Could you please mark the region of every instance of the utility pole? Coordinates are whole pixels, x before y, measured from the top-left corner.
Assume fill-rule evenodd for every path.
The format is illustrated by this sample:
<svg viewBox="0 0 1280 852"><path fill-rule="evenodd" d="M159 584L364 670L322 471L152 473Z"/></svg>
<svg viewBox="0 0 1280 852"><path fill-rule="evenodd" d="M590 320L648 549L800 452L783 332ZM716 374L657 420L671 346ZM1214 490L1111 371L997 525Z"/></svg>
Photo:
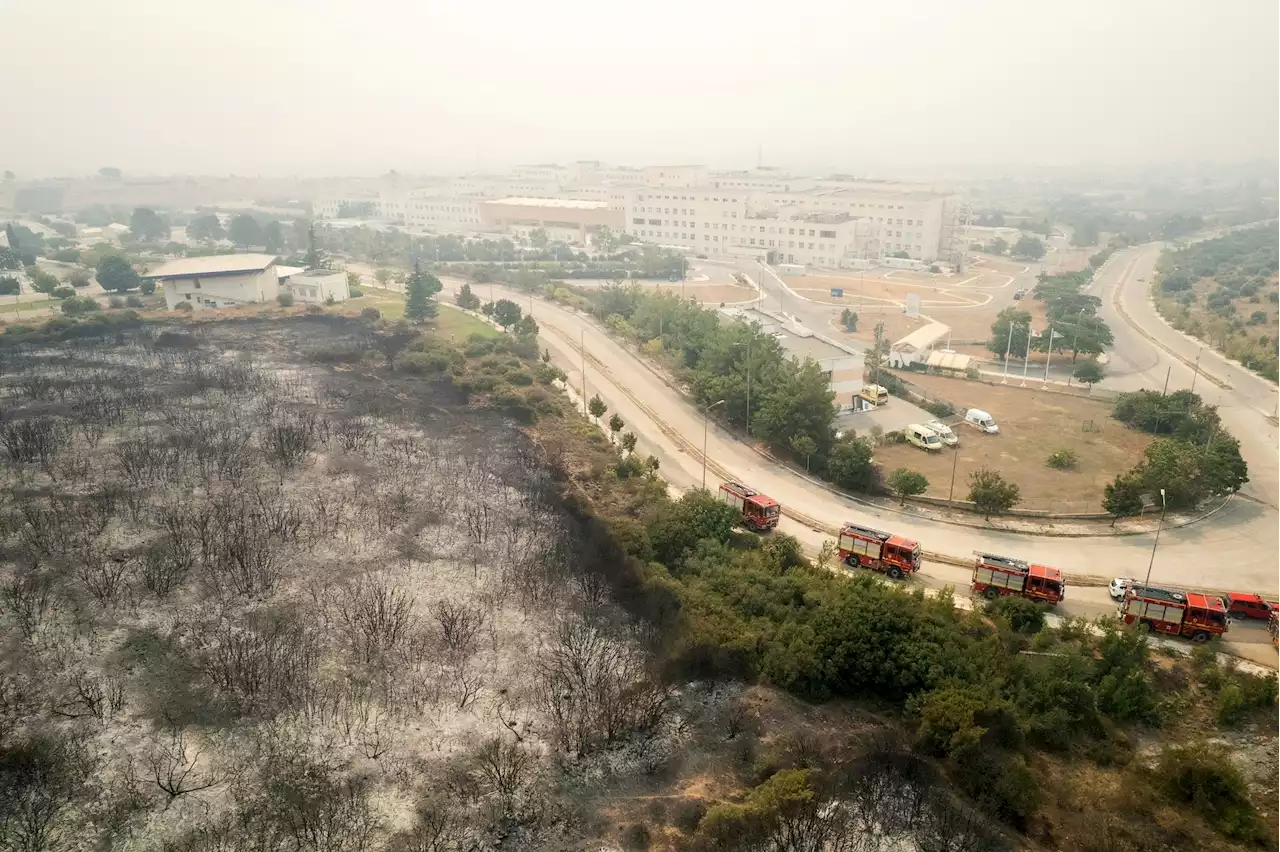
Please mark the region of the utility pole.
<svg viewBox="0 0 1280 852"><path fill-rule="evenodd" d="M752 354L752 340L754 336L754 327L749 327L751 334L748 340L747 379L746 400L746 430L749 437L751 433L751 376Z"/></svg>
<svg viewBox="0 0 1280 852"><path fill-rule="evenodd" d="M1165 382L1162 391L1162 396L1167 396L1167 389L1171 372L1171 364L1167 369Z"/></svg>
<svg viewBox="0 0 1280 852"><path fill-rule="evenodd" d="M1073 350L1073 363L1076 356L1077 350L1078 337L1081 319L1085 309L1081 308L1077 316L1076 327L1073 336L1072 348ZM1072 378L1072 376L1069 372L1067 386L1070 387Z"/></svg>
<svg viewBox="0 0 1280 852"><path fill-rule="evenodd" d="M587 402L586 368L585 365L585 329L581 329L580 338L581 368L582 376L582 395L584 416L588 415Z"/></svg>
<svg viewBox="0 0 1280 852"><path fill-rule="evenodd" d="M1194 367L1193 379L1189 390L1194 393L1194 389L1198 376L1199 366L1204 347L1202 345L1198 352Z"/></svg>
<svg viewBox="0 0 1280 852"><path fill-rule="evenodd" d="M1160 494L1162 501L1162 511L1159 519L1157 531L1154 541L1148 569L1144 584L1149 584L1161 530L1167 509L1166 490L1162 488Z"/></svg>

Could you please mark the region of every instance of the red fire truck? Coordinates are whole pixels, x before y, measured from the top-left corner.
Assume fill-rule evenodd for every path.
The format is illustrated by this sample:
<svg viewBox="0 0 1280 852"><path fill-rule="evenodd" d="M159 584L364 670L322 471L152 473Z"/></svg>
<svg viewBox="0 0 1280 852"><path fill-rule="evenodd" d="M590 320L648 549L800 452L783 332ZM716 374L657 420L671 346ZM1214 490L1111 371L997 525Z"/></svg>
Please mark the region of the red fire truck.
<svg viewBox="0 0 1280 852"><path fill-rule="evenodd" d="M777 501L742 484L735 482L726 482L719 485L718 496L720 500L741 512L743 525L750 529L760 532L776 528L780 519L781 508Z"/></svg>
<svg viewBox="0 0 1280 852"><path fill-rule="evenodd" d="M1133 584L1128 590L1117 614L1126 624L1142 624L1148 631L1187 637L1198 643L1226 633L1228 629L1226 609L1220 598L1197 593L1185 593L1159 587Z"/></svg>
<svg viewBox="0 0 1280 852"><path fill-rule="evenodd" d="M1029 564L1022 560L974 551L975 565L972 578L972 591L992 601L1002 595L1016 595L1055 605L1065 598L1065 584L1058 569L1041 565Z"/></svg>
<svg viewBox="0 0 1280 852"><path fill-rule="evenodd" d="M845 523L841 530L838 542L839 556L850 567L863 566L882 572L895 579L919 570L921 562L921 548L917 542L903 537L849 523Z"/></svg>

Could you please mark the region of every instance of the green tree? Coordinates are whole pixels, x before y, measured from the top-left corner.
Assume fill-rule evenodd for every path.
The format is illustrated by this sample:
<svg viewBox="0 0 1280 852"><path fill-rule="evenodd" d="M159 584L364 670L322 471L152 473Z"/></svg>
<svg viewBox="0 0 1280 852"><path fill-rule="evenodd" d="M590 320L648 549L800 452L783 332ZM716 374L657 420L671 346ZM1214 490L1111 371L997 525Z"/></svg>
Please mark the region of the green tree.
<svg viewBox="0 0 1280 852"><path fill-rule="evenodd" d="M194 217L186 227L186 235L190 239L207 244L217 242L225 237L225 232L217 215L210 213Z"/></svg>
<svg viewBox="0 0 1280 852"><path fill-rule="evenodd" d="M229 224L227 234L232 243L244 249L255 246L263 246L263 231L257 220L252 216L245 214L241 214L234 217Z"/></svg>
<svg viewBox="0 0 1280 852"><path fill-rule="evenodd" d="M262 230L262 239L265 252L274 254L283 251L285 244L285 237L282 225L279 221L273 219L266 224Z"/></svg>
<svg viewBox="0 0 1280 852"><path fill-rule="evenodd" d="M141 280L139 275L125 258L118 255L111 254L102 258L98 265L96 272L96 277L99 284L104 290L110 291L121 292L132 289L138 286Z"/></svg>
<svg viewBox="0 0 1280 852"><path fill-rule="evenodd" d="M1007 482L999 473L988 468L982 467L970 473L968 478L969 486L968 499L975 505L975 509L980 512L989 520L990 514L998 514L1008 510L1020 502L1020 492L1017 485Z"/></svg>
<svg viewBox="0 0 1280 852"><path fill-rule="evenodd" d="M610 418L608 425L611 435L610 434L611 442L616 442L617 433L624 428L625 424L621 417L615 412Z"/></svg>
<svg viewBox="0 0 1280 852"><path fill-rule="evenodd" d="M832 448L826 464L827 475L832 482L841 487L853 491L868 492L875 486L877 479L877 472L872 460L872 447L868 440L856 437L847 437L836 442Z"/></svg>
<svg viewBox="0 0 1280 852"><path fill-rule="evenodd" d="M522 315L521 308L509 299L500 299L495 303L493 311L493 317L496 322L505 329L513 325L519 321Z"/></svg>
<svg viewBox="0 0 1280 852"><path fill-rule="evenodd" d="M144 207L134 208L130 221L130 232L136 240L144 242L158 242L168 239L170 232L169 223L152 209Z"/></svg>
<svg viewBox="0 0 1280 852"><path fill-rule="evenodd" d="M359 273L352 271L346 271L346 278L349 290L358 289L362 281L362 277Z"/></svg>
<svg viewBox="0 0 1280 852"><path fill-rule="evenodd" d="M592 236L592 240L598 251L604 254L611 254L617 246L617 238L613 231L608 225L599 227L601 228Z"/></svg>
<svg viewBox="0 0 1280 852"><path fill-rule="evenodd" d="M531 315L525 315L518 320L511 328L512 333L519 339L526 340L531 340L536 337L539 331L539 327L537 323Z"/></svg>
<svg viewBox="0 0 1280 852"><path fill-rule="evenodd" d="M474 294L469 283L463 283L458 293L455 298L456 303L462 308L470 310L478 310L481 300Z"/></svg>
<svg viewBox="0 0 1280 852"><path fill-rule="evenodd" d="M11 276L0 276L0 295L18 295L22 292L19 280L15 277Z"/></svg>
<svg viewBox="0 0 1280 852"><path fill-rule="evenodd" d="M1000 237L996 237L988 243L986 249L988 253L999 255L1004 255L1008 250L1009 245L1007 241Z"/></svg>
<svg viewBox="0 0 1280 852"><path fill-rule="evenodd" d="M621 443L622 447L628 455L634 454L637 442L637 437L634 433L628 432L622 436Z"/></svg>
<svg viewBox="0 0 1280 852"><path fill-rule="evenodd" d="M1001 310L991 328L991 336L987 342L987 349L1003 359L1007 347L1011 357L1026 358L1032 317L1029 312L1013 307L1008 307Z"/></svg>
<svg viewBox="0 0 1280 852"><path fill-rule="evenodd" d="M549 243L549 239L545 230L541 227L532 229L529 233L529 239L530 243L533 247L541 250L546 248Z"/></svg>
<svg viewBox="0 0 1280 852"><path fill-rule="evenodd" d="M394 275L393 270L384 267L376 269L374 273L374 278L383 289L387 288Z"/></svg>
<svg viewBox="0 0 1280 852"><path fill-rule="evenodd" d="M1099 382L1105 377L1104 367L1094 359L1090 358L1078 364L1073 372L1073 377L1080 382L1090 387Z"/></svg>
<svg viewBox="0 0 1280 852"><path fill-rule="evenodd" d="M1045 247L1041 240L1033 236L1027 235L1021 235L1013 248L1013 255L1033 260L1038 260L1044 256L1046 252Z"/></svg>
<svg viewBox="0 0 1280 852"><path fill-rule="evenodd" d="M1149 495L1159 495L1161 489L1165 490L1165 499L1169 508L1182 508L1195 506L1209 494L1203 468L1204 455L1201 449L1186 441L1173 438L1157 438L1148 445L1145 452L1145 461L1138 467L1145 491Z"/></svg>
<svg viewBox="0 0 1280 852"><path fill-rule="evenodd" d="M592 396L588 403L588 410L590 414L594 419L598 420L607 412L607 406L601 398L597 395Z"/></svg>
<svg viewBox="0 0 1280 852"><path fill-rule="evenodd" d="M904 468L897 468L891 472L887 478L886 483L893 492L899 496L900 505L904 505L907 497L914 496L925 492L929 485L928 479L919 472Z"/></svg>
<svg viewBox="0 0 1280 852"><path fill-rule="evenodd" d="M874 328L872 344L864 351L864 379L869 382L877 382L881 371L887 363L891 344L887 336L883 322L878 322Z"/></svg>
<svg viewBox="0 0 1280 852"><path fill-rule="evenodd" d="M413 271L406 282L407 296L405 316L412 321L419 322L437 315L438 308L434 296L442 290L442 285L434 275L421 269L420 263L415 259Z"/></svg>
<svg viewBox="0 0 1280 852"><path fill-rule="evenodd" d="M57 277L43 270L33 267L30 272L31 284L31 289L39 293L51 294L61 284Z"/></svg>
<svg viewBox="0 0 1280 852"><path fill-rule="evenodd" d="M844 328L850 333L856 333L859 319L858 314L850 309L846 308L841 312L841 321Z"/></svg>
<svg viewBox="0 0 1280 852"><path fill-rule="evenodd" d="M797 369L792 361L783 369L789 373L785 381L775 381L766 385L762 382L753 387L752 412L753 433L765 441L773 448L785 451L790 449L791 438L797 435L808 435L816 444L814 452L825 453L832 439L835 410L832 404L834 397L827 374L816 361L807 358Z"/></svg>
<svg viewBox="0 0 1280 852"><path fill-rule="evenodd" d="M409 344L419 337L419 333L408 325L403 319L393 322L379 321L373 328L372 334L374 346L379 350L386 360L389 370L394 372L396 360Z"/></svg>
<svg viewBox="0 0 1280 852"><path fill-rule="evenodd" d="M803 434L799 434L791 437L789 443L789 447L796 455L805 459L806 467L807 472L809 469L811 456L818 448L816 443L810 436Z"/></svg>
<svg viewBox="0 0 1280 852"><path fill-rule="evenodd" d="M23 266L20 254L16 248L6 246L0 248L0 270L9 270L16 271L21 270ZM7 236L12 241L13 237Z"/></svg>
<svg viewBox="0 0 1280 852"><path fill-rule="evenodd" d="M1247 464L1241 456L1239 441L1221 430L1204 445L1202 456L1202 467L1205 473L1205 482L1209 494L1213 496L1224 496L1236 492L1249 481Z"/></svg>
<svg viewBox="0 0 1280 852"><path fill-rule="evenodd" d="M718 499L710 491L695 489L687 492L678 500L662 505L649 525L649 533L656 560L674 566L685 552L693 549L699 541L706 540L725 543L731 539L734 527L742 520L739 512Z"/></svg>
<svg viewBox="0 0 1280 852"><path fill-rule="evenodd" d="M1105 485L1102 508L1114 517L1110 526L1114 526L1119 517L1139 515L1144 505L1142 497L1144 486L1141 478L1131 472L1117 475L1114 481Z"/></svg>
<svg viewBox="0 0 1280 852"><path fill-rule="evenodd" d="M307 230L307 250L304 256L304 263L307 269L328 269L330 265L327 253L320 247L316 236L314 223L308 223Z"/></svg>

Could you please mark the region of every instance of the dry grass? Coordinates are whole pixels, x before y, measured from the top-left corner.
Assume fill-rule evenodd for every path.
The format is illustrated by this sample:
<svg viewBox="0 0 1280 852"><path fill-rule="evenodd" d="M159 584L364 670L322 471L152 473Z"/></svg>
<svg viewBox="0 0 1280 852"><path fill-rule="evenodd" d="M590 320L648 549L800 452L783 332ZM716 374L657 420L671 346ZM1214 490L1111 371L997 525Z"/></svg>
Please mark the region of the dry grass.
<svg viewBox="0 0 1280 852"><path fill-rule="evenodd" d="M964 425L953 426L961 441L955 479L955 499L964 499L967 493L966 474L980 467L990 467L1021 487L1021 508L1081 512L1100 512L1103 488L1118 474L1131 468L1151 441L1151 436L1130 429L1110 418L1112 405L1101 401L1018 386L1015 378L1006 387L937 376L909 374L906 378L929 394L951 401L958 413L971 406L988 411L1001 427L999 435L986 435ZM950 451L932 453L904 444L879 447L875 457L885 470L905 467L922 472L931 482L926 495L947 498L954 460ZM1054 470L1044 463L1050 452L1068 448L1079 457L1073 470Z"/></svg>

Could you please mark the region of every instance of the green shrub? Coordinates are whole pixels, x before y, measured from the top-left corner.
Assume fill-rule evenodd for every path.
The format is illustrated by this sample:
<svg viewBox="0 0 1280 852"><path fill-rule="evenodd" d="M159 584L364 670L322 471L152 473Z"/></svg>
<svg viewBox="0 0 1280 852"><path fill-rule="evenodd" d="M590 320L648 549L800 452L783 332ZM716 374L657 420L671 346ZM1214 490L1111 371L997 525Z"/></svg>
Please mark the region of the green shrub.
<svg viewBox="0 0 1280 852"><path fill-rule="evenodd" d="M190 313L194 310L193 305L189 302L184 301L178 303L175 307L176 310L182 311Z"/></svg>
<svg viewBox="0 0 1280 852"><path fill-rule="evenodd" d="M139 295L135 294L130 294L125 298L125 303L128 307L135 308L140 308L145 307L145 303Z"/></svg>
<svg viewBox="0 0 1280 852"><path fill-rule="evenodd" d="M277 295L277 303L282 307L291 307L295 304L295 300L293 294L288 292L283 292Z"/></svg>
<svg viewBox="0 0 1280 852"><path fill-rule="evenodd" d="M1265 843L1268 839L1267 829L1250 800L1247 785L1241 773L1219 749L1209 745L1167 747L1161 756L1158 769L1153 777L1170 800L1179 805L1188 806L1203 817L1213 828L1228 838L1243 843Z"/></svg>
<svg viewBox="0 0 1280 852"><path fill-rule="evenodd" d="M1036 634L1041 632L1045 625L1045 616L1047 605L1015 595L1006 595L989 602L985 607L988 613L1005 621L1015 633Z"/></svg>
<svg viewBox="0 0 1280 852"><path fill-rule="evenodd" d="M357 298L363 296L363 292L362 288L356 285L349 285L349 294L351 298Z"/></svg>
<svg viewBox="0 0 1280 852"><path fill-rule="evenodd" d="M1072 450L1064 448L1055 451L1048 456L1046 463L1049 467L1058 470L1066 470L1073 469L1076 465L1078 461L1078 455Z"/></svg>
<svg viewBox="0 0 1280 852"><path fill-rule="evenodd" d="M50 295L57 299L66 299L76 295L74 287L64 285L55 287L51 292Z"/></svg>
<svg viewBox="0 0 1280 852"><path fill-rule="evenodd" d="M650 833L646 825L635 823L622 829L620 838L623 848L629 852L641 852L650 848L651 840Z"/></svg>
<svg viewBox="0 0 1280 852"><path fill-rule="evenodd" d="M955 410L949 403L939 400L934 400L923 403L922 407L938 418L943 418L951 416L955 414Z"/></svg>
<svg viewBox="0 0 1280 852"><path fill-rule="evenodd" d="M361 318L368 321L376 321L381 319L381 313L377 308L369 307L361 309L360 316Z"/></svg>
<svg viewBox="0 0 1280 852"><path fill-rule="evenodd" d="M108 307L114 309L119 309L125 307L126 303L125 299L122 296L114 295L108 298Z"/></svg>

